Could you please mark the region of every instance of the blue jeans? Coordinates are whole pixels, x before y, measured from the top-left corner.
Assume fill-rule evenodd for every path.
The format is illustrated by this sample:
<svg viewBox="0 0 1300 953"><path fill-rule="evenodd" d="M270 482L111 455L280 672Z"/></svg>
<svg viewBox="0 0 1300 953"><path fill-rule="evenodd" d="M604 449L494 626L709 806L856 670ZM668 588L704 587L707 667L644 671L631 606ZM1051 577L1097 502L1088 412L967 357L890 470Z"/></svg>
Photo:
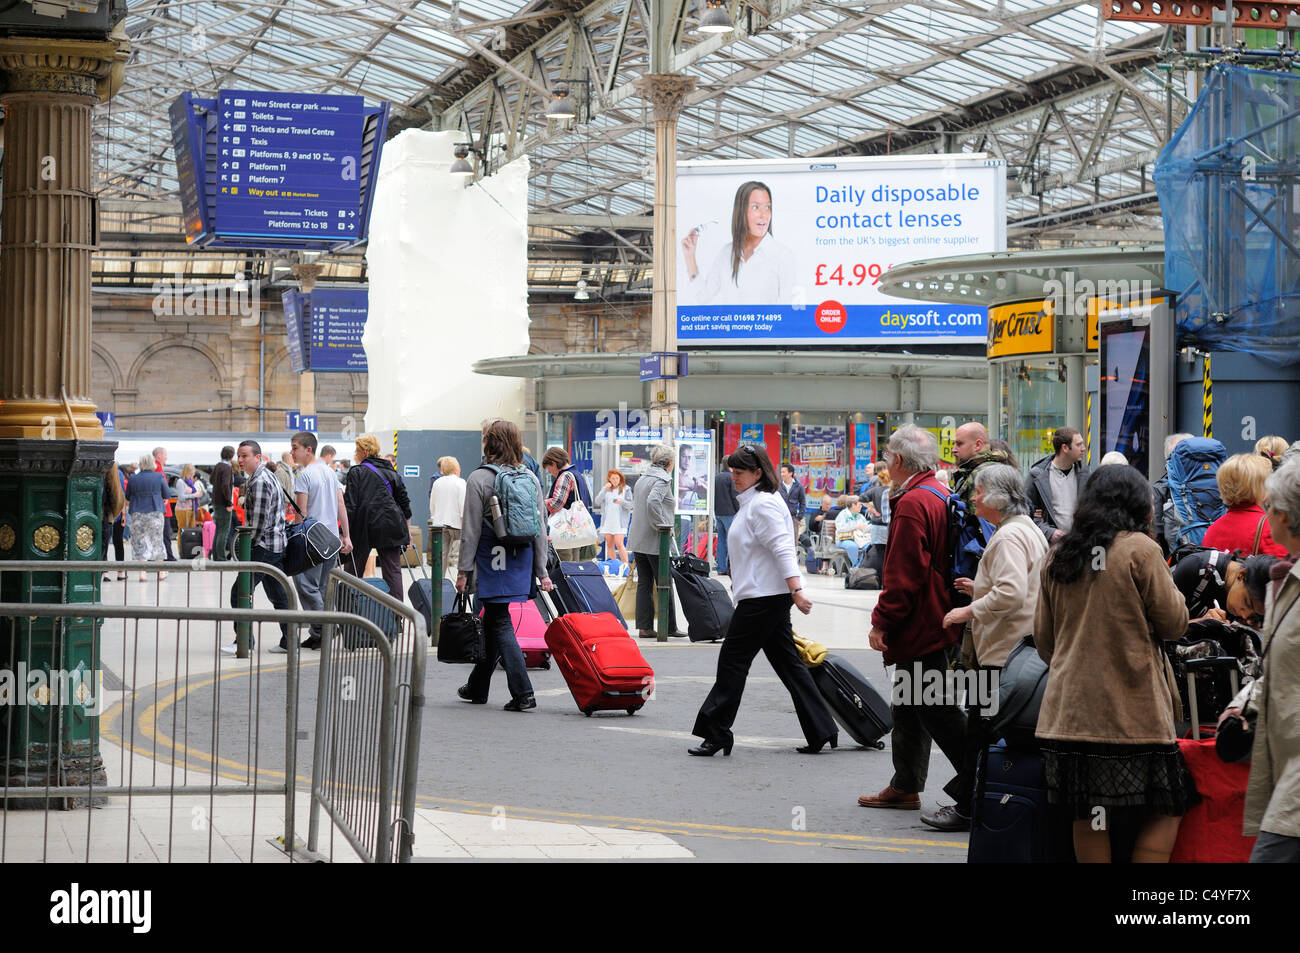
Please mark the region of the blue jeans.
<svg viewBox="0 0 1300 953"><path fill-rule="evenodd" d="M846 540L838 544L845 552L848 558L850 567L857 567L861 557L859 547L856 543L850 540Z"/></svg>
<svg viewBox="0 0 1300 953"><path fill-rule="evenodd" d="M287 596L281 583L276 579L264 573L253 573L250 589L250 599L254 596L258 585L262 585L264 593L275 609L282 611L287 610L289 606ZM251 551L251 561L266 563L279 568L283 566L284 552L276 553L253 544ZM232 607L237 607L238 578L231 589L230 603ZM280 623L282 635L281 646L287 648L288 628L287 623ZM255 640L252 633L256 628L250 629L249 646L250 651L254 648Z"/></svg>
<svg viewBox="0 0 1300 953"><path fill-rule="evenodd" d="M715 515L718 536L717 561L718 572L727 572L729 567L727 541L727 535L735 515L726 516L722 515Z"/></svg>
<svg viewBox="0 0 1300 953"><path fill-rule="evenodd" d="M507 683L512 699L518 699L533 693L533 688L527 674L526 661L517 641L509 610L509 602L485 602L483 619L487 649L487 658L473 667L468 680L468 691L473 700L487 700L491 677L499 660L503 661L507 678Z"/></svg>

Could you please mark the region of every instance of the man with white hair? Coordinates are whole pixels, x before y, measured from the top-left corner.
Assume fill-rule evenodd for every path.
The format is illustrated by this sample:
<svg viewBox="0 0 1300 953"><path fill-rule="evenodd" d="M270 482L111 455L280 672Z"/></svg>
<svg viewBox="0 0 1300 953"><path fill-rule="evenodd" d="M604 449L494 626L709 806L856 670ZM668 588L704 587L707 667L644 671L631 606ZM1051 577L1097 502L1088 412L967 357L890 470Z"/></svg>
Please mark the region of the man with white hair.
<svg viewBox="0 0 1300 953"><path fill-rule="evenodd" d="M891 737L894 774L889 785L879 793L858 798L863 807L920 810L920 795L927 778L932 738L959 772L943 789L957 803L967 803L974 780L962 770L967 719L946 690L938 699L923 692L921 687L937 678L942 685L962 626L944 626L942 621L951 608L949 583L951 555L945 490L934 477L939 460L937 439L928 431L907 423L890 437L886 457L893 482L890 531L885 553L883 578L885 585L871 619L870 647L883 653L885 665L897 665L891 709L894 725Z"/></svg>

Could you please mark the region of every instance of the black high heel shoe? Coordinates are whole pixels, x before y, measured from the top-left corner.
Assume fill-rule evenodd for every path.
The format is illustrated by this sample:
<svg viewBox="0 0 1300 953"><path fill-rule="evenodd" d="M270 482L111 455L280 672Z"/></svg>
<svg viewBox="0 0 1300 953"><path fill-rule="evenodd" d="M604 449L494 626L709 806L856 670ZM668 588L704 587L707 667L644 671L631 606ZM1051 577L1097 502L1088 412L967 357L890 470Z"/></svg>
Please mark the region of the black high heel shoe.
<svg viewBox="0 0 1300 953"><path fill-rule="evenodd" d="M818 754L828 742L831 749L837 748L837 737L832 737L814 745L809 745L797 747L796 752L804 754Z"/></svg>
<svg viewBox="0 0 1300 953"><path fill-rule="evenodd" d="M695 756L712 756L721 750L725 756L729 756L732 749L733 743L729 743L724 746L708 740L701 742L698 746L688 749L688 753Z"/></svg>

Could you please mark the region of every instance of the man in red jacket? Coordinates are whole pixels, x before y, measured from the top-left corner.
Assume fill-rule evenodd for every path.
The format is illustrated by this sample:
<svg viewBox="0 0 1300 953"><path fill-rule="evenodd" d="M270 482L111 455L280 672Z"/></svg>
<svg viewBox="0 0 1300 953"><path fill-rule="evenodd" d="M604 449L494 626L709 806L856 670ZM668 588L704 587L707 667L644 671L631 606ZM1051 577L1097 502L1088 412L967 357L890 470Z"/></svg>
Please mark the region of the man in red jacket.
<svg viewBox="0 0 1300 953"><path fill-rule="evenodd" d="M944 628L941 622L951 607L949 582L950 552L946 499L947 491L934 477L939 458L937 438L928 431L910 424L900 427L889 440L886 456L895 491L890 495L891 523L884 561L885 586L872 616L871 647L883 653L885 665L896 665L892 703L893 729L891 737L894 777L881 793L859 797L860 806L917 810L927 777L932 738L954 766L962 766L967 722L956 701L947 674L952 650L959 641L961 626ZM960 771L943 789L965 813L973 792L973 779L962 775Z"/></svg>

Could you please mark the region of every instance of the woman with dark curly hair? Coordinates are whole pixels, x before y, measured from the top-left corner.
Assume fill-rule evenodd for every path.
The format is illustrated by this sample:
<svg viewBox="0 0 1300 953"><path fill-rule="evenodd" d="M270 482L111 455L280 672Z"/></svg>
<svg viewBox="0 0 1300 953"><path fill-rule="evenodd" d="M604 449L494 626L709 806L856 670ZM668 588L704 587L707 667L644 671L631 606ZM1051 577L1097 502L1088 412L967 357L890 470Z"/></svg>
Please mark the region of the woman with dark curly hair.
<svg viewBox="0 0 1300 953"><path fill-rule="evenodd" d="M1188 624L1188 610L1150 533L1153 512L1149 485L1132 467L1102 467L1093 473L1080 494L1072 526L1049 554L1043 568L1034 629L1037 651L1051 667L1036 732L1044 754L1049 802L1065 805L1072 815L1075 851L1079 862L1111 862L1110 832L1124 815L1140 824L1133 862L1167 863L1182 815L1198 800L1192 779L1177 746L1175 724L1181 714L1174 677L1161 642L1181 638Z"/></svg>

